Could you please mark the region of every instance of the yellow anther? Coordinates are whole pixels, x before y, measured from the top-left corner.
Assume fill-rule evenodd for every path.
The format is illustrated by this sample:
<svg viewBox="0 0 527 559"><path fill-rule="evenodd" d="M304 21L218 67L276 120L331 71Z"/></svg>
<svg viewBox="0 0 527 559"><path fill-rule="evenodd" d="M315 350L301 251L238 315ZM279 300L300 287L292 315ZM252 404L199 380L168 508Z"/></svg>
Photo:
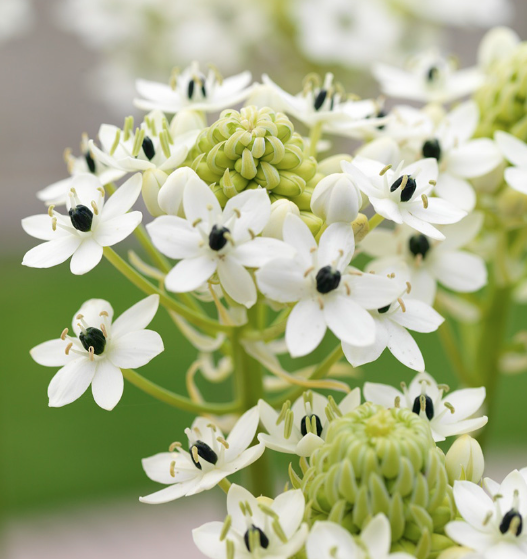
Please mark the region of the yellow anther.
<svg viewBox="0 0 527 559"><path fill-rule="evenodd" d="M49 217L53 217L53 211L55 207L55 205L50 205L48 208L48 213Z"/></svg>
<svg viewBox="0 0 527 559"><path fill-rule="evenodd" d="M239 219L241 217L241 213L239 209L238 208L234 208L233 211Z"/></svg>
<svg viewBox="0 0 527 559"><path fill-rule="evenodd" d="M191 452L192 452L192 456L195 462L198 463L199 463L199 457L198 450L196 446L193 446Z"/></svg>
<svg viewBox="0 0 527 559"><path fill-rule="evenodd" d="M118 128L115 135L114 141L111 148L109 153L111 157L112 156L113 156L119 144L120 140L121 131Z"/></svg>
<svg viewBox="0 0 527 559"><path fill-rule="evenodd" d="M65 350L65 354L68 355L69 355L69 353L73 345L73 343L71 342L66 346Z"/></svg>
<svg viewBox="0 0 527 559"><path fill-rule="evenodd" d="M392 165L387 165L380 171L379 175L382 176L389 170L392 168Z"/></svg>
<svg viewBox="0 0 527 559"><path fill-rule="evenodd" d="M427 209L428 207L428 196L427 198L426 194L422 194L421 196L423 204L424 209Z"/></svg>
<svg viewBox="0 0 527 559"><path fill-rule="evenodd" d="M433 186L436 186L437 182L434 180L429 180L429 184Z"/></svg>
<svg viewBox="0 0 527 559"><path fill-rule="evenodd" d="M93 199L91 202L91 205L93 209L95 215L98 215L99 213L99 211L96 203Z"/></svg>
<svg viewBox="0 0 527 559"><path fill-rule="evenodd" d="M107 317L109 316L108 312L103 310L103 312L102 310L99 314L99 316L103 316Z"/></svg>
<svg viewBox="0 0 527 559"><path fill-rule="evenodd" d="M54 217L52 219L52 230L55 231L56 231L57 227L57 219L58 218Z"/></svg>
<svg viewBox="0 0 527 559"><path fill-rule="evenodd" d="M306 277L315 269L313 266L309 268L304 272L304 277Z"/></svg>
<svg viewBox="0 0 527 559"><path fill-rule="evenodd" d="M409 294L410 294L412 287L410 282L408 280L406 283L407 287L406 291L408 295Z"/></svg>
<svg viewBox="0 0 527 559"><path fill-rule="evenodd" d="M60 338L63 340L65 340L69 330L68 328L64 328L64 329L61 334Z"/></svg>
<svg viewBox="0 0 527 559"><path fill-rule="evenodd" d="M220 541L224 541L230 529L232 522L232 518L229 514L225 519L220 536Z"/></svg>
<svg viewBox="0 0 527 559"><path fill-rule="evenodd" d="M198 218L192 222L192 226L195 227L204 220L201 219L203 218Z"/></svg>
<svg viewBox="0 0 527 559"><path fill-rule="evenodd" d="M448 402L445 402L444 405L447 409L449 409L452 414L456 413L455 412L455 409L453 405Z"/></svg>
<svg viewBox="0 0 527 559"><path fill-rule="evenodd" d="M171 477L175 477L175 470L176 462L174 461L173 460L170 464L170 475Z"/></svg>
<svg viewBox="0 0 527 559"><path fill-rule="evenodd" d="M400 408L401 399L400 396L396 396L394 402L394 407L396 408Z"/></svg>
<svg viewBox="0 0 527 559"><path fill-rule="evenodd" d="M216 439L219 443L223 445L225 449L229 449L229 443L222 437L217 437L217 439Z"/></svg>
<svg viewBox="0 0 527 559"><path fill-rule="evenodd" d="M324 308L324 302L322 298L323 297L319 297L318 300L320 310L323 310Z"/></svg>
<svg viewBox="0 0 527 559"><path fill-rule="evenodd" d="M89 348L89 357L90 361L93 361L94 359L94 348L95 347L91 346Z"/></svg>
<svg viewBox="0 0 527 559"><path fill-rule="evenodd" d="M103 324L100 325L100 330L102 331L105 338L108 338L108 336L105 325Z"/></svg>
<svg viewBox="0 0 527 559"><path fill-rule="evenodd" d="M173 442L169 447L169 452L173 452L176 448L181 448L182 446L181 442L177 441L175 442Z"/></svg>

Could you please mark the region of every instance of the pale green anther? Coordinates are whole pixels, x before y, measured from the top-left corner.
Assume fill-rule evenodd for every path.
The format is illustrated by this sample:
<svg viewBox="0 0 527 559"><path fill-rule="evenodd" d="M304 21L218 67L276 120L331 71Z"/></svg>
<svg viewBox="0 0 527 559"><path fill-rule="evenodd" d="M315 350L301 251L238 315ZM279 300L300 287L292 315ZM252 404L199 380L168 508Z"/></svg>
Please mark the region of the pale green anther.
<svg viewBox="0 0 527 559"><path fill-rule="evenodd" d="M309 465L306 458L304 457L300 457L299 462L303 475L304 474L308 471L309 467Z"/></svg>
<svg viewBox="0 0 527 559"><path fill-rule="evenodd" d="M235 555L235 546L233 541L231 540L226 540L226 553L227 559L234 559Z"/></svg>
<svg viewBox="0 0 527 559"><path fill-rule="evenodd" d="M245 503L242 501L240 501L239 504L240 509L243 515L245 516L247 513L245 506Z"/></svg>
<svg viewBox="0 0 527 559"><path fill-rule="evenodd" d="M329 406L337 417L342 417L342 413L340 409L331 395L329 395L328 398Z"/></svg>
<svg viewBox="0 0 527 559"><path fill-rule="evenodd" d="M164 154L167 159L171 156L171 152L167 132L164 130L160 132L159 136L160 144Z"/></svg>
<svg viewBox="0 0 527 559"><path fill-rule="evenodd" d="M294 416L292 410L288 410L286 413L285 421L284 426L284 438L288 440L291 435L293 426Z"/></svg>
<svg viewBox="0 0 527 559"><path fill-rule="evenodd" d="M305 405L309 404L312 408L313 404L313 394L311 390L310 390L303 392L303 397L304 405Z"/></svg>
<svg viewBox="0 0 527 559"><path fill-rule="evenodd" d="M272 508L262 503L258 503L258 506L263 513L272 518L276 520L278 520L279 516L278 515Z"/></svg>
<svg viewBox="0 0 527 559"><path fill-rule="evenodd" d="M251 530L250 532L249 530L249 538L248 536L249 543L249 548L251 552L252 552L261 547L260 535L259 531L255 530Z"/></svg>
<svg viewBox="0 0 527 559"><path fill-rule="evenodd" d="M288 539L281 526L277 518L272 523L271 525L274 531L279 538L282 542L283 543L287 543Z"/></svg>
<svg viewBox="0 0 527 559"><path fill-rule="evenodd" d="M306 421L306 423L310 423L310 432L313 434L317 435L317 428L316 417L314 416L312 416L310 421Z"/></svg>
<svg viewBox="0 0 527 559"><path fill-rule="evenodd" d="M252 509L251 508L249 502L246 501L245 503L245 507L246 513L247 514L252 517L253 515Z"/></svg>
<svg viewBox="0 0 527 559"><path fill-rule="evenodd" d="M329 422L333 421L335 418L335 416L333 412L329 406L326 406L325 410L325 414Z"/></svg>
<svg viewBox="0 0 527 559"><path fill-rule="evenodd" d="M278 417L276 421L276 425L278 425L283 421L284 421L286 413L290 409L291 405L290 399L289 401L288 399L282 406L282 408Z"/></svg>
<svg viewBox="0 0 527 559"><path fill-rule="evenodd" d="M231 527L232 523L232 518L229 514L226 518L222 527L222 530L220 534L220 541L224 541Z"/></svg>
<svg viewBox="0 0 527 559"><path fill-rule="evenodd" d="M118 128L116 131L115 138L109 153L112 157L113 156L118 146L120 141L121 132Z"/></svg>
<svg viewBox="0 0 527 559"><path fill-rule="evenodd" d="M300 489L302 485L302 481L301 479L296 473L293 468L292 463L290 463L289 466L288 471L290 480L292 485L294 489Z"/></svg>
<svg viewBox="0 0 527 559"><path fill-rule="evenodd" d="M150 123L146 125L150 128L150 129L153 136L156 136L157 134L157 129L156 125L155 120L156 119L152 118L150 119Z"/></svg>
<svg viewBox="0 0 527 559"><path fill-rule="evenodd" d="M133 148L131 153L132 157L136 157L139 155L144 139L145 135L145 131L146 130L137 128L135 133L134 140Z"/></svg>
<svg viewBox="0 0 527 559"><path fill-rule="evenodd" d="M128 141L130 137L131 131L133 130L134 122L134 118L133 116L129 116L125 118L123 132L123 141Z"/></svg>
<svg viewBox="0 0 527 559"><path fill-rule="evenodd" d="M169 143L172 144L174 143L170 130L168 122L166 118L163 118L162 123L162 127L164 131L166 131L168 138Z"/></svg>

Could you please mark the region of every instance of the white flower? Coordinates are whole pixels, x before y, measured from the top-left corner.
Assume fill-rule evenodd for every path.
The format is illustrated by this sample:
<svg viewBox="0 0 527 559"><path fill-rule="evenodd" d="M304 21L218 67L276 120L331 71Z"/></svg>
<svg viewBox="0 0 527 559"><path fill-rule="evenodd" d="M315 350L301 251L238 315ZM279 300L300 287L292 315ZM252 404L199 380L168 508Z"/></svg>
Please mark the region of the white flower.
<svg viewBox="0 0 527 559"><path fill-rule="evenodd" d="M455 481L453 493L457 508L464 521L456 521L448 523L445 530L450 538L459 543L480 553L483 559L519 559L527 557L527 531L525 527L525 520L527 516L527 483L526 476L516 470L508 475L500 485L489 479L485 480L484 485L489 489L490 495L479 485L466 481Z"/></svg>
<svg viewBox="0 0 527 559"><path fill-rule="evenodd" d="M390 553L391 541L391 529L389 521L384 514L377 514L369 522L360 533L360 540L363 545L358 545L351 534L343 527L331 521L317 521L311 530L306 543L307 559L410 559L414 557L404 552Z"/></svg>
<svg viewBox="0 0 527 559"><path fill-rule="evenodd" d="M225 524L221 522L210 522L192 531L195 544L204 555L213 559L247 559L251 557L275 559L287 559L294 556L304 544L308 531L307 524L302 522L305 508L305 501L301 490L289 490L272 500L265 497L256 498L243 487L233 484L230 488L227 496L228 530L224 533Z"/></svg>
<svg viewBox="0 0 527 559"><path fill-rule="evenodd" d="M328 225L339 222L350 223L355 220L359 212L362 202L362 198L360 190L349 175L342 173L335 173L325 177L316 185L311 198L311 209L313 213L325 221Z"/></svg>
<svg viewBox="0 0 527 559"><path fill-rule="evenodd" d="M349 174L362 191L369 199L376 212L380 215L398 224L405 223L414 229L434 239L443 240L445 236L431 224L442 224L455 223L465 216L466 212L445 201L438 198L429 198L428 196L438 176L438 168L437 161L432 158L423 159L403 168L404 161L395 169L385 167L382 163L357 156L352 163L343 162L342 167L345 173Z"/></svg>
<svg viewBox="0 0 527 559"><path fill-rule="evenodd" d="M77 400L91 384L93 396L98 405L107 410L113 409L120 399L123 391L123 377L120 369L136 368L146 364L163 351L163 343L159 333L146 329L158 309L159 299L158 295L152 295L135 304L113 321L113 309L107 301L99 299L92 299L84 303L74 316L72 324L74 333L77 337L68 335L68 328L64 330L60 338L45 342L33 348L30 353L33 359L41 365L52 367L61 367L51 381L48 388L49 406L60 407Z"/></svg>
<svg viewBox="0 0 527 559"><path fill-rule="evenodd" d="M284 111L296 118L310 128L318 123L326 123L332 121L337 121L347 128L370 126L374 123L369 117L376 116L379 109L377 102L372 100L348 100L341 87L333 84L333 74L327 73L322 84L313 77L307 84L303 91L295 96L286 92L275 83L266 75L262 75L262 81L274 91L282 100Z"/></svg>
<svg viewBox="0 0 527 559"><path fill-rule="evenodd" d="M466 480L474 483L479 484L483 475L484 469L484 457L482 449L478 441L469 435L465 434L456 439L448 451L445 458L445 464L449 479L449 482L453 485L455 480Z"/></svg>
<svg viewBox="0 0 527 559"><path fill-rule="evenodd" d="M186 219L174 216L161 216L146 227L155 245L164 255L181 260L167 275L165 283L167 289L176 292L186 292L195 290L217 273L220 283L227 294L240 304L250 307L256 302L257 293L253 278L247 268L258 268L272 258L292 254L292 249L277 239L258 237L270 217L270 201L266 189L247 190L230 199L222 212L219 202L208 186L202 181L198 181L190 188L185 188L183 194L183 206Z"/></svg>
<svg viewBox="0 0 527 559"><path fill-rule="evenodd" d="M453 61L445 58L433 51L428 51L410 60L407 70L402 69L384 64L375 64L373 71L375 78L379 81L383 93L389 96L416 101L428 102L447 103L468 95L482 85L484 77L481 71L476 67L456 71Z"/></svg>
<svg viewBox="0 0 527 559"><path fill-rule="evenodd" d="M170 174L160 189L158 196L158 204L163 212L169 215L184 217L183 206L183 194L186 189L200 188L196 185L203 183L194 170L189 167L180 167Z"/></svg>
<svg viewBox="0 0 527 559"><path fill-rule="evenodd" d="M179 443L171 446L175 451L160 453L142 460L142 465L148 477L152 480L169 486L145 497L141 497L139 501L150 504L159 504L169 502L184 496L193 495L212 488L226 477L256 461L263 454L265 447L260 443L249 448L257 429L259 420L258 407L253 407L241 416L226 440L220 429L209 418L199 417L194 420L192 427L185 430L189 443L189 451L184 451Z"/></svg>
<svg viewBox="0 0 527 559"><path fill-rule="evenodd" d="M98 177L103 185L116 181L123 177L126 173L120 170L108 167L99 161L95 160L92 156L89 149L87 136L83 135L81 142L81 157L75 157L68 151L65 156L69 172L71 176L67 178L54 183L37 192L37 198L49 205L60 205L65 204L68 198L68 194L72 186L73 178L80 174L91 173Z"/></svg>
<svg viewBox="0 0 527 559"><path fill-rule="evenodd" d="M135 211L127 213L137 200L141 190L141 174L136 174L126 182L105 202L103 186L95 176L85 174L74 177L67 202L68 217L59 213L50 206L48 214L31 216L22 220L22 225L26 233L45 242L33 248L25 254L22 264L30 267L47 268L60 264L72 256L70 267L73 274L82 275L93 269L101 260L104 247L112 246L124 239L132 233L142 220L142 212Z"/></svg>
<svg viewBox="0 0 527 559"><path fill-rule="evenodd" d="M146 110L159 110L171 114L186 109L209 112L220 111L244 100L250 92L251 73L246 71L228 78L223 79L212 68L206 76L200 71L199 64L194 62L181 73L171 78L171 84L166 85L161 83L143 80L138 80L136 84L138 93L144 99L136 99L134 103L138 108Z"/></svg>
<svg viewBox="0 0 527 559"><path fill-rule="evenodd" d="M311 455L315 449L321 446L324 442L329 425L326 409L329 405L329 413L340 416L352 411L360 405L360 388L355 388L337 406L333 399L331 402L324 396L318 393L308 392L296 400L290 408L279 414L264 400L259 400L260 420L268 433L259 433L258 438L266 447L279 452L307 457Z"/></svg>
<svg viewBox="0 0 527 559"><path fill-rule="evenodd" d="M314 350L322 340L328 328L341 340L363 346L373 344L375 335L375 327L373 319L366 309L379 308L391 302L402 290L400 282L383 277L346 270L354 251L355 246L352 227L341 223L331 224L322 235L318 246L308 227L296 216L292 214L285 219L283 235L285 241L297 250L295 258L277 258L262 267L256 274L259 289L271 300L283 303L297 302L288 318L286 329L286 344L292 357L306 355Z"/></svg>
<svg viewBox="0 0 527 559"><path fill-rule="evenodd" d="M344 354L350 363L355 367L377 360L386 348L402 363L409 368L419 371L424 371L425 365L420 349L412 336L408 333L407 329L424 333L429 333L437 330L444 320L432 307L421 301L401 298L389 305L370 312L375 322L375 342L372 346L358 347L346 343L342 344Z"/></svg>
<svg viewBox="0 0 527 559"><path fill-rule="evenodd" d="M438 242L414 231L406 226L397 227L394 232L380 227L369 233L361 243L361 248L375 259L367 265L367 271L375 271L389 269L403 276L407 275L412 287L409 297L421 300L431 306L434 302L438 282L456 292L472 292L481 289L487 282L487 271L484 260L479 256L460 249L472 241L478 233L483 223L483 214L474 212L458 223L442 227L441 231L446 237L444 241Z"/></svg>
<svg viewBox="0 0 527 559"><path fill-rule="evenodd" d="M523 142L514 136L505 132L499 131L495 133L495 139L504 156L512 165L512 166L505 169L505 180L510 187L523 194L527 194L527 144Z"/></svg>
<svg viewBox="0 0 527 559"><path fill-rule="evenodd" d="M283 240L283 227L285 219L290 213L300 216L300 211L297 205L288 199L284 198L277 200L271 204L271 212L269 220L262 232L262 236L275 238Z"/></svg>
<svg viewBox="0 0 527 559"><path fill-rule="evenodd" d="M480 408L484 401L486 392L484 387L457 390L444 397L444 393L448 388L444 385L438 385L434 379L428 373L420 373L414 377L408 389L402 382L402 392L388 385L366 382L364 386L364 395L366 400L390 408L396 406L411 409L425 419L429 420L432 433L435 441L441 441L448 437L472 432L484 426L489 418L485 416L468 419Z"/></svg>

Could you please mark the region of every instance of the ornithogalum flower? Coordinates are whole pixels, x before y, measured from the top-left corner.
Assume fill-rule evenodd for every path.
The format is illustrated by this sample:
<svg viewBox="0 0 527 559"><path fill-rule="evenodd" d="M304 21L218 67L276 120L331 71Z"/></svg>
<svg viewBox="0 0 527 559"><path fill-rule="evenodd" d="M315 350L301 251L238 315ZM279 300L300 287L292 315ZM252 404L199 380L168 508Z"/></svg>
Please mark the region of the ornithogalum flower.
<svg viewBox="0 0 527 559"><path fill-rule="evenodd" d="M47 214L31 216L22 220L23 229L33 237L46 241L27 252L24 257L22 264L33 268L48 268L62 263L71 256L70 268L73 274L82 275L93 269L102 260L103 248L115 245L131 234L143 219L140 211L128 212L135 203L141 191L141 176L138 172L126 182L105 202L105 191L99 179L93 175L85 174L74 176L66 205L69 215L63 215L50 206Z"/></svg>
<svg viewBox="0 0 527 559"><path fill-rule="evenodd" d="M433 436L435 441L441 441L448 437L472 432L484 426L489 419L485 416L471 418L481 407L485 398L486 392L484 387L457 390L447 395L448 387L444 385L438 385L434 379L428 373L419 373L412 381L409 387L402 383L402 392L388 385L366 382L364 386L364 396L367 401L390 408L395 407L408 408L429 421Z"/></svg>
<svg viewBox="0 0 527 559"><path fill-rule="evenodd" d="M527 194L527 144L512 135L498 130L495 135L496 141L504 156L504 157L513 165L505 170L505 180L509 186L520 193Z"/></svg>
<svg viewBox="0 0 527 559"><path fill-rule="evenodd" d="M226 439L219 427L208 418L198 417L185 432L188 438L188 452L182 448L180 443L172 444L170 452L159 453L143 460L143 467L148 477L154 481L167 485L167 487L145 497L141 497L140 501L149 504L160 504L175 500L184 496L193 495L212 488L224 478L253 463L261 456L266 447L261 443L248 448L254 438L259 421L258 407L253 407L242 415Z"/></svg>
<svg viewBox="0 0 527 559"><path fill-rule="evenodd" d="M97 404L104 409L111 410L120 400L123 390L123 376L120 369L136 368L145 365L165 349L159 333L146 329L158 309L159 299L158 295L152 295L134 305L113 322L113 310L109 302L99 299L92 299L84 303L74 316L72 324L74 336L69 335L66 327L59 338L45 342L33 348L30 353L34 360L39 364L50 367L61 367L52 380L48 389L49 403L50 407L61 407L78 399L91 384L93 396Z"/></svg>

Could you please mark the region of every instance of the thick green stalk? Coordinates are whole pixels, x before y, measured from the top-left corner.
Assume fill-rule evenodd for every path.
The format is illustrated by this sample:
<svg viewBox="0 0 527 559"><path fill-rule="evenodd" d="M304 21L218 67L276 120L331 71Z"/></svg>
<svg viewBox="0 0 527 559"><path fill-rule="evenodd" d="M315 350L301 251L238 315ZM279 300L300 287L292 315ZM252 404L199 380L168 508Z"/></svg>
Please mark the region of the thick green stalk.
<svg viewBox="0 0 527 559"><path fill-rule="evenodd" d="M374 229L381 223L384 221L384 217L378 214L376 214L371 218L369 219L368 224L368 231L372 231Z"/></svg>
<svg viewBox="0 0 527 559"><path fill-rule="evenodd" d="M321 138L322 134L322 130L323 122L321 121L315 124L311 129L309 138L310 142L309 149L309 156L313 157L317 157L317 145Z"/></svg>

